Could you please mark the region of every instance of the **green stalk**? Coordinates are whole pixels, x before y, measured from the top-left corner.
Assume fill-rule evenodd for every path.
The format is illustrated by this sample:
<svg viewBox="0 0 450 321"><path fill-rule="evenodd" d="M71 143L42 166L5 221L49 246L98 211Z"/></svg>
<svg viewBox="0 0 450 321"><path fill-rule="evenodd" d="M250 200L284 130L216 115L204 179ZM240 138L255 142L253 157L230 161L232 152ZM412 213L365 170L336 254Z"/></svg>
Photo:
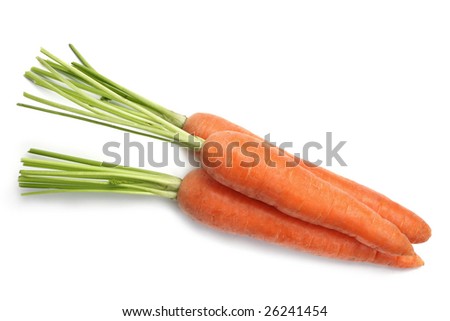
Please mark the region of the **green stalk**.
<svg viewBox="0 0 450 321"><path fill-rule="evenodd" d="M30 149L29 153L50 158L49 160L34 158L23 158L22 162L24 166L38 168L38 170L30 170L22 169L18 180L19 186L25 188L38 189L38 191L29 192L22 194L25 195L65 192L104 192L133 194L154 195L167 198L175 199L182 180L172 175L136 168L132 168L120 166L113 166L102 162L36 149Z"/></svg>
<svg viewBox="0 0 450 321"><path fill-rule="evenodd" d="M181 115L169 110L154 102L116 83L94 70L85 66L81 65L77 63L72 63L73 66L84 73L101 82L106 85L108 85L112 88L116 89L118 94L123 93L120 95L128 97L128 99L147 107L156 112L160 114L164 118L180 128L183 126L186 120L186 116Z"/></svg>
<svg viewBox="0 0 450 321"><path fill-rule="evenodd" d="M74 45L70 44L69 45L69 46L72 51L82 64L87 67L93 69L93 68L81 54L75 47Z"/></svg>
<svg viewBox="0 0 450 321"><path fill-rule="evenodd" d="M82 164L89 165L97 167L103 167L110 168L112 167L116 169L126 170L138 172L148 174L156 175L165 177L171 179L175 176L154 171L147 170L138 168L129 167L102 162L73 156L63 154L54 152L31 148L28 153L45 157L77 163Z"/></svg>
<svg viewBox="0 0 450 321"><path fill-rule="evenodd" d="M126 194L139 195L143 195L158 196L172 199L176 199L176 195L167 195L167 196L159 194L153 194L148 192L144 192L129 190L110 190L106 191L101 189L85 189L81 190L67 189L51 189L53 190L36 191L32 192L28 192L22 193L22 196L39 195L45 194L62 193L72 193L76 192L81 193L106 193L104 192L111 193Z"/></svg>
<svg viewBox="0 0 450 321"><path fill-rule="evenodd" d="M186 116L179 114L167 109L156 103L122 86L101 74L96 71L86 60L76 48L71 44L69 46L72 51L81 63L81 65L77 63L73 62L72 64L75 68L90 74L94 78L110 88L112 90L124 97L126 96L128 99L141 104L148 107L156 112L165 119L169 121L178 127L182 128L186 120Z"/></svg>
<svg viewBox="0 0 450 321"><path fill-rule="evenodd" d="M169 140L177 134L173 133L165 129L161 129L161 125L152 126L152 122L135 116L126 109L117 107L97 99L97 100L93 98L76 91L64 90L60 89L52 83L37 75L27 71L26 77L33 80L38 85L49 89L88 110L99 117L112 123L124 125L125 124L120 118L129 122L129 124L136 128L142 129L149 132L158 135L154 137L160 137L160 136ZM51 103L53 107L61 108L61 104ZM42 103L45 99L40 98ZM88 102L84 101L85 98Z"/></svg>
<svg viewBox="0 0 450 321"><path fill-rule="evenodd" d="M66 97L71 97L73 101L84 106L94 106L102 110L125 118L136 122L145 124L148 123L148 118L143 117L134 115L128 111L124 111L124 108L119 108L100 99L96 99L91 96L86 94L82 91L69 80L64 78L60 75L48 64L43 60L38 57L38 61L40 62L53 74L62 82L72 89L72 93L68 93L67 91L63 91L66 93ZM52 88L56 88L54 84Z"/></svg>
<svg viewBox="0 0 450 321"><path fill-rule="evenodd" d="M119 126L106 122L97 121L92 119L75 115L69 113L65 113L39 107L26 104L18 103L17 106L24 107L30 109L61 116L76 119L95 124L116 129L127 132L147 137L164 141L171 142L171 140L160 137L143 132L137 131L132 129ZM134 127L138 127L133 124L127 126ZM82 111L77 110L77 113ZM95 117L95 116L90 115L90 117ZM96 117L96 118L103 119L100 117Z"/></svg>
<svg viewBox="0 0 450 321"><path fill-rule="evenodd" d="M73 78L72 82L74 85L81 89L97 95L101 97L105 94L104 92L86 84L83 82L78 81L74 79ZM30 71L41 76L42 77L49 78L53 80L58 80L58 77L57 77L52 73L43 69L36 67L32 67ZM106 98L113 99L110 97L104 97Z"/></svg>
<svg viewBox="0 0 450 321"><path fill-rule="evenodd" d="M104 91L110 94L113 98L119 102L126 104L126 105L139 111L146 115L151 119L159 123L168 129L173 129L176 131L180 128L152 113L145 108L140 105L133 102L125 99L94 79L87 76L83 73L77 69L60 59L43 48L41 48L41 53L42 53L54 61L60 64L69 70L69 71L95 87ZM41 58L40 61L45 63Z"/></svg>
<svg viewBox="0 0 450 321"><path fill-rule="evenodd" d="M54 170L56 171L45 171L25 170L21 170L21 174L25 176L31 176L39 174L44 174L47 176L53 176L82 177L87 178L91 177L98 178L112 178L135 182L146 182L158 185L167 190L174 190L178 189L180 183L180 179L175 177L165 175L160 173L148 171L147 173L140 173L112 167L107 167L68 163L59 161L25 158L24 158L21 160L24 166Z"/></svg>
<svg viewBox="0 0 450 321"><path fill-rule="evenodd" d="M138 123L125 119L119 117L108 113L102 114L95 113L82 110L51 101L32 95L28 93L24 92L23 96L30 99L43 104L72 113L94 118L125 126L128 126L143 130L148 130L149 126L152 126L162 128L158 124L148 123ZM18 104L19 106L26 107L30 107L23 104Z"/></svg>
<svg viewBox="0 0 450 321"><path fill-rule="evenodd" d="M60 79L52 73L41 69L36 67L31 67L31 73L27 72L24 76L33 81L37 84L47 89L51 90L55 87L66 94L76 97L78 101L83 101L89 104L89 101L82 95L68 88L46 80L46 77L57 81ZM100 100L105 104L115 109L124 106L119 106L115 105L111 97L102 96L106 93L89 86L79 82L71 80L71 83L79 88L83 90L97 95ZM140 123L147 124L158 125L161 129L162 127L149 120L142 117L140 113L135 111L131 109L126 109L127 113L136 116L138 120L138 122L141 117ZM40 101L46 104L55 107L60 108L61 104L49 101L42 98L38 97L28 94L24 94L25 97L32 99L36 101ZM79 109L71 108L71 112L75 112ZM41 77L37 78L36 76L32 75L33 73ZM120 118L116 117L116 121L120 121ZM38 79L39 83L36 83L35 79ZM110 100L112 102L104 101L106 100ZM29 95L30 97L26 96Z"/></svg>
<svg viewBox="0 0 450 321"><path fill-rule="evenodd" d="M183 124L186 118L150 101L105 77L96 71L76 49L73 45L69 46L81 63L68 64L44 49L40 51L50 59L46 60L38 57L38 60L47 70L34 67L24 75L37 85L48 89L69 100L82 108L80 109L54 102L25 93L23 96L53 108L64 110L64 112L58 112L51 109L23 104L17 104L20 106L98 124L109 127L131 132L158 139L175 143L181 146L197 149L201 148L204 139L191 135L180 128Z"/></svg>

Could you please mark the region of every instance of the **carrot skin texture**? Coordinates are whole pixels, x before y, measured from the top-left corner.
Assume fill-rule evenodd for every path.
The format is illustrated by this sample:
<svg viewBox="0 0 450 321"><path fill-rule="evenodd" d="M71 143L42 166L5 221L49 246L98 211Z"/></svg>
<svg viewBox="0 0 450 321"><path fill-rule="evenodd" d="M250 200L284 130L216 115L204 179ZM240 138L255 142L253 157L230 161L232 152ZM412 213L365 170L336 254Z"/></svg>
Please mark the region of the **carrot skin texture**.
<svg viewBox="0 0 450 321"><path fill-rule="evenodd" d="M320 256L339 259L374 263L401 268L415 268L423 265L423 261L417 255L405 256L393 256L378 252L374 249L362 244L355 239L339 232L305 222L291 217L264 203L247 197L219 183L212 178L201 168L190 172L183 180L178 193L177 200L181 209L195 220L214 228L225 232L248 236L261 240Z"/></svg>
<svg viewBox="0 0 450 321"><path fill-rule="evenodd" d="M381 216L395 224L408 238L413 243L422 243L429 239L431 235L431 229L427 223L420 217L416 214L385 196L367 187L332 172L322 167L315 166L303 160L297 159L300 166L310 171L320 178L341 189L349 194L375 211ZM261 138L247 130L225 119L215 115L204 113L196 113L188 118L183 127L185 131L205 139L215 132L222 131L235 131L254 136L259 139Z"/></svg>
<svg viewBox="0 0 450 321"><path fill-rule="evenodd" d="M221 131L233 131L255 136L255 137L259 138L251 132L242 127L235 124L221 117L214 115L206 113L196 113L187 118L183 126L183 130L187 131L189 133L204 139L208 138L213 133Z"/></svg>
<svg viewBox="0 0 450 321"><path fill-rule="evenodd" d="M206 140L202 149L201 162L206 172L219 182L251 198L256 199L273 206L284 213L308 222L336 230L354 237L361 242L382 252L394 255L413 255L413 247L405 235L392 223L386 220L368 207L341 190L316 176L302 167L287 164L292 164L292 157L285 155L280 155L279 149L275 147L268 148L263 146L265 142L248 135L236 132L226 131L213 133ZM244 155L244 143L247 147L251 144L256 147L245 148L247 152L257 155L259 161L255 164L244 166L245 163L250 164L255 160L254 156ZM222 149L222 153L216 154L218 148ZM268 165L267 158L274 164ZM230 149L230 145L237 148Z"/></svg>

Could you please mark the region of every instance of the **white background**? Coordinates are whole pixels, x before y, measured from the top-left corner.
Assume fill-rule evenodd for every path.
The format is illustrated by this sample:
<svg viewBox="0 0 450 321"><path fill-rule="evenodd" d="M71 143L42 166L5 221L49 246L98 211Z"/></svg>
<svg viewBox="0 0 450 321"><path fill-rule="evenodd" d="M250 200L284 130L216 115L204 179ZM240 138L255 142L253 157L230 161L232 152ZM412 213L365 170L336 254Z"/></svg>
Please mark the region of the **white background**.
<svg viewBox="0 0 450 321"><path fill-rule="evenodd" d="M450 285L448 274L449 250L448 162L450 63L450 7L445 1L87 1L3 1L0 12L2 119L0 246L0 320L122 320L121 308L226 306L263 309L265 305L328 305L328 320L366 320L395 319L422 320L449 313L445 294ZM335 139L348 141L341 153L349 167L334 165L331 169L380 191L420 214L433 227L433 235L429 242L414 247L427 263L422 268L407 271L319 258L240 237L221 234L191 221L171 201L142 197L98 195L52 195L22 198L16 182L21 158L31 146L102 160L102 146L107 141L124 139L121 132L16 107L24 90L46 96L22 77L23 72L37 63L34 59L41 46L67 59L72 59L67 45L73 42L100 71L165 106L187 115L202 111L219 114L261 135L270 132L276 141L293 141L298 150L308 141L324 142L327 130L333 133ZM170 166L161 170L183 177L189 169ZM146 139L134 136L134 140L146 143Z"/></svg>

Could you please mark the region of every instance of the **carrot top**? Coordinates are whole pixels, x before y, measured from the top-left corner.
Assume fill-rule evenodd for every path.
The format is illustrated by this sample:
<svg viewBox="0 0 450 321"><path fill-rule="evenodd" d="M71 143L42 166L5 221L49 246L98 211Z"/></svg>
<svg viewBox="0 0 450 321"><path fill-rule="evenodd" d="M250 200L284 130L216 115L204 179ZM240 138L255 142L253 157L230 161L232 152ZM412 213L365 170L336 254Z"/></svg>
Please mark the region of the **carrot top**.
<svg viewBox="0 0 450 321"><path fill-rule="evenodd" d="M153 195L172 199L176 198L178 190L182 180L177 177L163 173L136 168L112 165L112 164L92 160L36 149L30 149L28 153L45 157L51 159L35 158L24 158L21 160L24 166L38 168L40 170L32 170L24 169L20 171L19 182L19 186L25 188L38 189L38 191L34 191L23 193L24 195L71 192L104 192L128 194L134 194Z"/></svg>
<svg viewBox="0 0 450 321"><path fill-rule="evenodd" d="M44 106L37 106L19 103L19 106L81 120L165 141L173 142L191 148L198 148L203 143L203 139L192 135L181 129L187 117L169 110L141 96L114 82L96 71L76 49L73 45L69 46L82 64L76 62L68 63L42 48L41 51L48 59L37 57L38 62L46 69L32 67L24 76L37 85L54 92L75 105L68 105L48 100L25 92L23 96Z"/></svg>

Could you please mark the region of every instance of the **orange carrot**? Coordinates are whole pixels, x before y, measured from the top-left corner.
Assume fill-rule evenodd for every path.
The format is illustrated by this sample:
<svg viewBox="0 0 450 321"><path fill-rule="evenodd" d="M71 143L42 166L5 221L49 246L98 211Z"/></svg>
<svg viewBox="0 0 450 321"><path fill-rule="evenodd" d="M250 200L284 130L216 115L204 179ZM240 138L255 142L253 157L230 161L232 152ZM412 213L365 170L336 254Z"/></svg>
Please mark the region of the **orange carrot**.
<svg viewBox="0 0 450 321"><path fill-rule="evenodd" d="M336 230L353 237L363 243L380 251L395 255L410 255L414 252L412 246L407 238L394 224L383 218L374 211L333 185L319 178L307 170L299 166L292 166L293 157L281 154L277 147L263 147L264 141L249 135L231 131L215 132L207 138L203 145L201 159L202 167L217 181L247 196L264 202L275 207L282 212L310 223L319 225ZM268 160L274 164L268 164ZM231 145L236 148L230 149Z"/></svg>
<svg viewBox="0 0 450 321"><path fill-rule="evenodd" d="M24 104L18 104L19 106L81 120L168 141L174 141L183 142L183 146L192 147L191 142L186 140L187 131L203 138L207 138L215 131L231 130L256 136L244 129L219 117L206 114L196 114L187 119L184 115L178 114L159 105L107 78L87 63L83 56L71 45L71 49L81 62L69 64L42 48L41 52L51 60L38 59L46 70L34 67L24 75L37 85L52 91L68 99L82 108L75 108L25 93L24 96L49 107L45 108ZM300 166L313 173L320 178L342 190L368 206L393 223L409 238L411 242L418 243L427 240L431 234L431 230L427 224L415 214L384 196L363 186L318 167L312 167L305 162L298 159ZM177 130L181 128L185 128L181 133Z"/></svg>
<svg viewBox="0 0 450 321"><path fill-rule="evenodd" d="M422 266L424 262L416 254L408 256L395 256L384 254L362 244L353 238L338 232L293 218L262 202L247 197L215 181L204 170L198 169L191 172L184 178L178 191L177 200L181 209L197 221L220 230L237 234L244 235L316 255L340 259L368 262L392 266L400 268L410 268Z"/></svg>
<svg viewBox="0 0 450 321"><path fill-rule="evenodd" d="M338 232L293 218L264 203L247 197L217 182L202 169L193 170L182 180L174 176L144 169L119 166L112 167L102 162L31 148L28 153L41 156L38 158L22 158L23 166L32 168L20 170L19 187L33 189L22 195L82 192L81 193L116 193L156 196L177 200L180 207L193 218L209 226L228 232L244 235L318 255L334 258L370 262L404 268L418 267L424 264L418 255L402 256L395 256L384 254L362 244L355 239Z"/></svg>
<svg viewBox="0 0 450 321"><path fill-rule="evenodd" d="M297 159L299 165L313 173L317 176L349 194L375 211L384 218L395 224L408 238L413 243L420 243L426 241L431 235L431 230L427 223L415 213L402 206L383 195L369 188L334 173L322 167L315 166L303 160ZM188 118L182 127L187 132L206 139L212 134L219 131L232 131L239 132L260 138L249 131L227 120L215 115L204 113L196 113Z"/></svg>
<svg viewBox="0 0 450 321"><path fill-rule="evenodd" d="M81 63L69 64L44 49L40 50L49 60L38 57L38 61L47 69L33 68L24 75L40 86L48 89L68 99L78 105L81 109L54 102L27 93L23 96L52 108L49 109L23 104L18 105L33 109L86 121L175 143L195 150L205 142L202 138L193 136L181 129L186 121L186 117L165 108L125 88L102 75L90 66L73 47L71 47ZM257 170L237 168L233 173L223 166L216 169L208 170L221 182L266 202L277 206L289 214L342 231L356 237L366 244L387 252L395 254L412 253L412 246L396 226L383 219L373 210L342 189L312 173L312 171L301 166L292 167L288 172L284 167L277 174L271 169L261 167ZM385 208L390 208L390 203L381 204L374 201L378 205L374 208L381 211ZM262 143L255 135L247 136L247 142ZM401 219L396 221L401 228L412 225ZM286 200L281 197L279 193L289 191L291 197ZM426 235L418 240L425 239L429 233L421 231L412 235ZM276 162L279 168L286 161L281 157ZM376 222L374 231L368 230L371 221ZM267 185L279 185L270 192ZM294 160L293 156L285 155L286 159ZM257 180L265 178L266 182ZM422 228L416 224L417 230ZM295 188L301 192L295 193ZM50 109L55 107L58 111ZM276 204L279 199L281 204Z"/></svg>

